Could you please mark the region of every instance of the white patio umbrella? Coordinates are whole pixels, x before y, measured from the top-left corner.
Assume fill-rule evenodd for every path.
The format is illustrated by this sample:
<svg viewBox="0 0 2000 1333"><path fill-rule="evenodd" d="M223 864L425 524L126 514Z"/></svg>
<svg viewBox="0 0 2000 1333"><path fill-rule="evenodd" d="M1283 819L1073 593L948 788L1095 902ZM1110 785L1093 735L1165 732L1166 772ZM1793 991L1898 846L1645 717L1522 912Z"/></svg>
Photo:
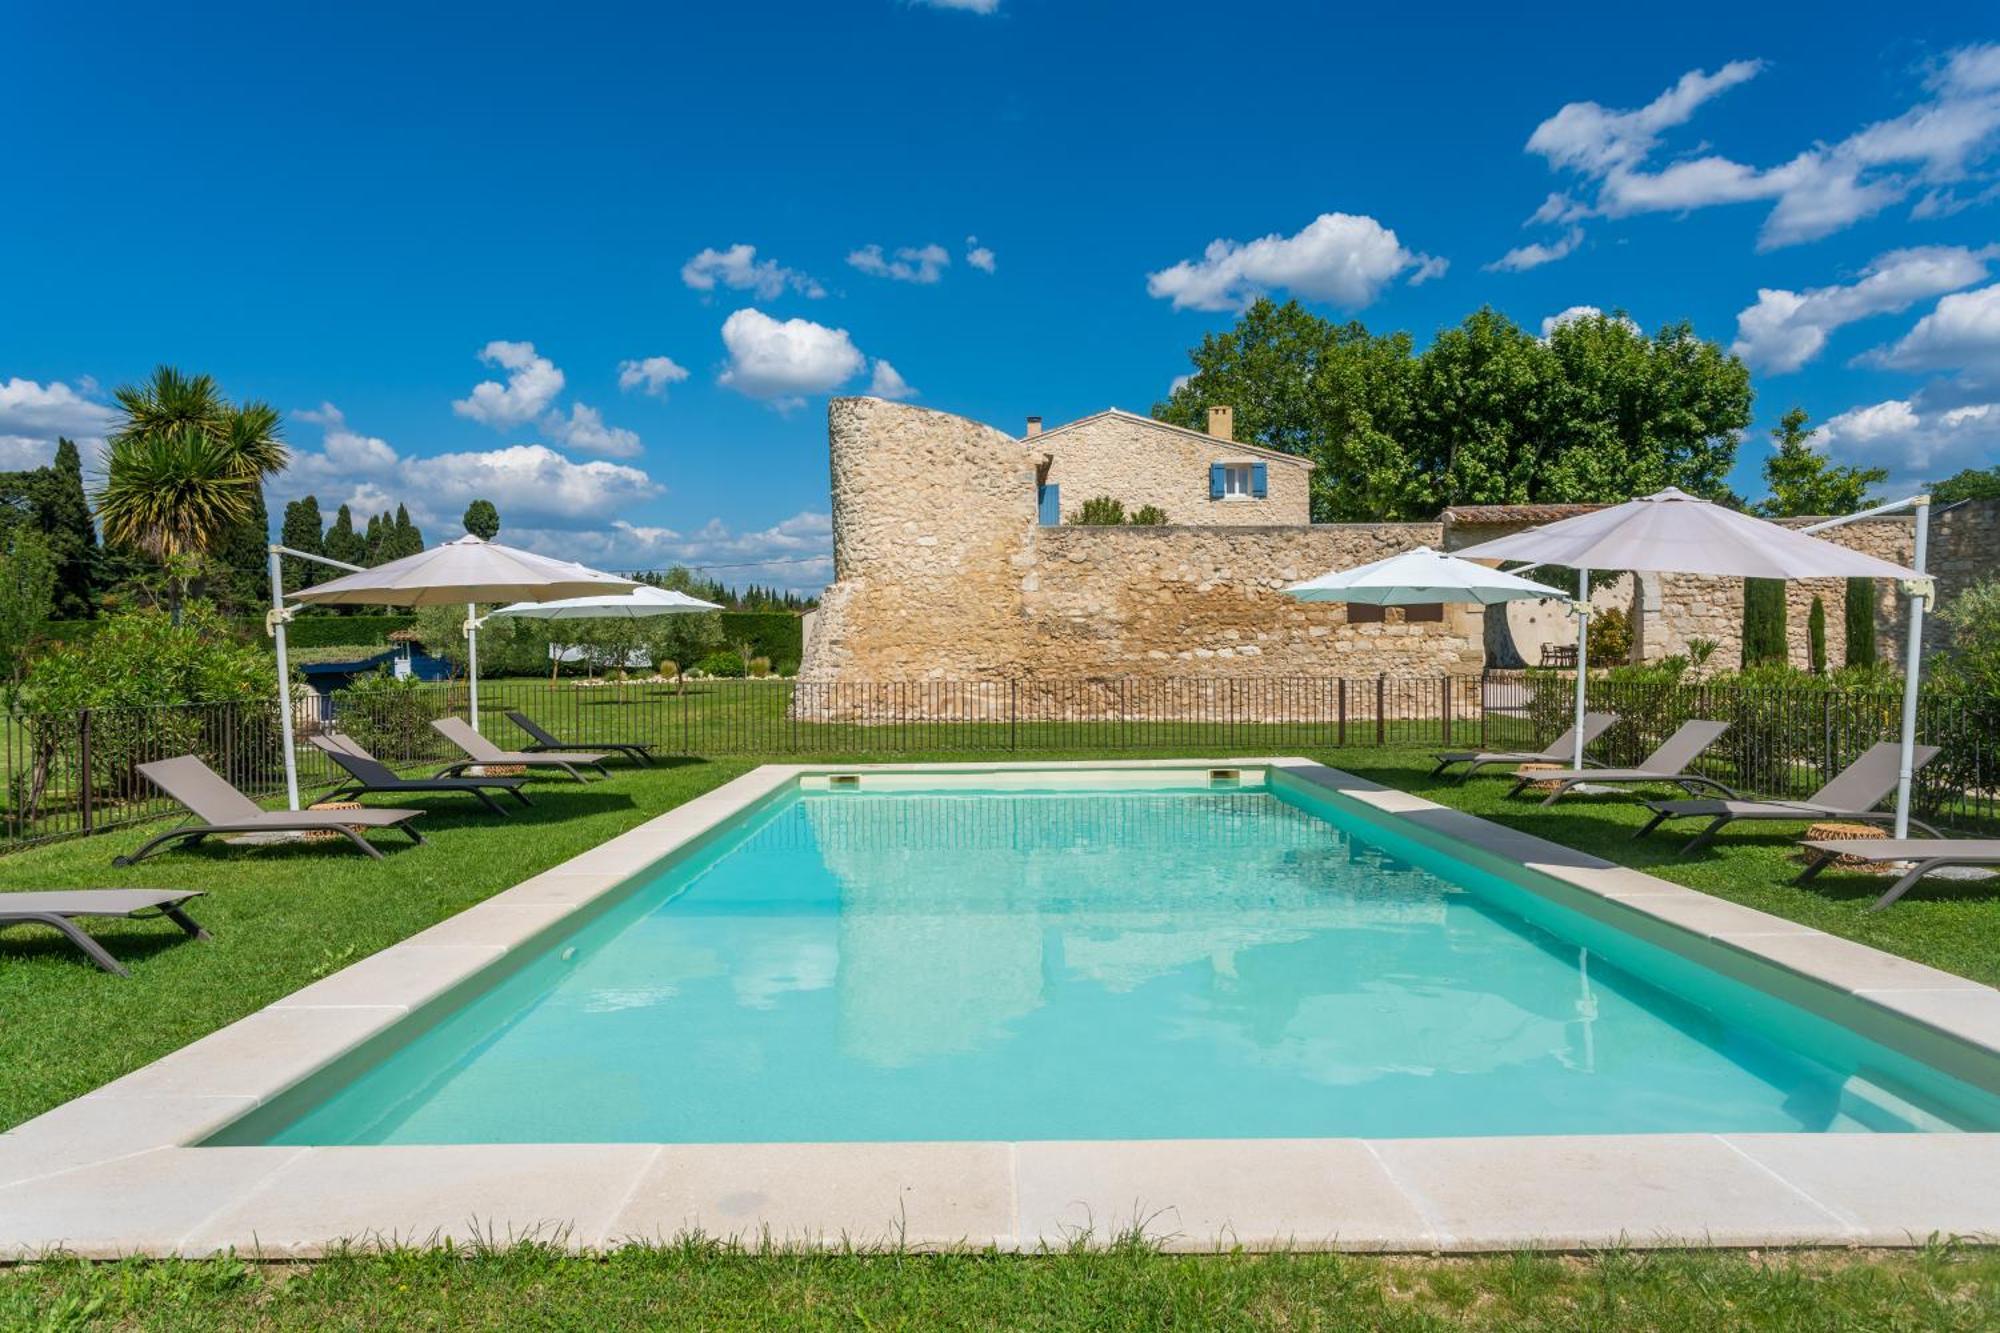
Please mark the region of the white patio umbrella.
<svg viewBox="0 0 2000 1333"><path fill-rule="evenodd" d="M1588 601L1590 570L1717 575L1787 580L1818 577L1877 578L1924 582L1920 572L1671 489L1468 547L1456 553L1463 558L1521 560L1574 567L1579 573L1576 601L1579 611L1576 694L1577 744L1575 767L1582 768L1582 720L1586 704ZM1898 800L1898 837L1908 810L1920 645L1920 621L1913 615L1904 714L1901 777Z"/></svg>
<svg viewBox="0 0 2000 1333"><path fill-rule="evenodd" d="M1489 605L1519 599L1569 599L1561 590L1424 546L1347 570L1336 571L1286 587L1285 592L1297 600L1319 602L1354 602L1386 606L1451 602Z"/></svg>
<svg viewBox="0 0 2000 1333"><path fill-rule="evenodd" d="M412 608L465 603L471 722L478 727L477 603L485 602L547 601L627 591L639 585L633 580L467 535L433 548L291 593L292 601L318 605L386 605ZM287 744L288 769L293 759Z"/></svg>
<svg viewBox="0 0 2000 1333"><path fill-rule="evenodd" d="M719 611L722 607L676 590L641 584L628 592L567 598L543 602L527 601L517 602L489 613L489 617L504 616L546 620L625 618L644 618L668 614Z"/></svg>

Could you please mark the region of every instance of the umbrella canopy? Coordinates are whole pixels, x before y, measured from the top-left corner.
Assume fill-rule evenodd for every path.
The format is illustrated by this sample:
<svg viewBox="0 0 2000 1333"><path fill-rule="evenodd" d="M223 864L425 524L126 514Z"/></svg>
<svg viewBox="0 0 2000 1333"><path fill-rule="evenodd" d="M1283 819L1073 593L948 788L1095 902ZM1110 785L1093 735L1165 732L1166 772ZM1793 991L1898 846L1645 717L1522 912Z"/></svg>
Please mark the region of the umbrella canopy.
<svg viewBox="0 0 2000 1333"><path fill-rule="evenodd" d="M720 606L672 589L641 585L624 594L604 594L541 602L523 601L499 608L490 615L557 621L566 620L651 617L668 614L722 610Z"/></svg>
<svg viewBox="0 0 2000 1333"><path fill-rule="evenodd" d="M1466 558L1524 560L1591 570L1720 575L1784 580L1823 577L1916 579L1916 571L1695 497L1671 487L1652 495L1468 547L1456 553Z"/></svg>
<svg viewBox="0 0 2000 1333"><path fill-rule="evenodd" d="M1352 569L1332 572L1285 588L1286 594L1303 601L1365 603L1384 606L1451 602L1485 605L1520 599L1568 599L1567 592L1422 546Z"/></svg>
<svg viewBox="0 0 2000 1333"><path fill-rule="evenodd" d="M418 607L485 602L545 601L626 591L638 585L632 580L466 535L407 557L297 591L290 600L308 604Z"/></svg>

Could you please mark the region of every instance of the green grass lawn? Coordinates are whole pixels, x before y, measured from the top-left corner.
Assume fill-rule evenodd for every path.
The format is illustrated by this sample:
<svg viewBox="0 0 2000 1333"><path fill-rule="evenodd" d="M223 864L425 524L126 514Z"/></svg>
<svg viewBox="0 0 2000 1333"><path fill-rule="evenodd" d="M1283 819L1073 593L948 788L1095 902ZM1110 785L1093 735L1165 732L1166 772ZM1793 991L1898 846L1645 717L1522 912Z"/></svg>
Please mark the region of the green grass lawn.
<svg viewBox="0 0 2000 1333"><path fill-rule="evenodd" d="M740 1255L694 1247L579 1261L531 1249L476 1257L404 1255L340 1258L309 1266L249 1267L230 1261L119 1265L45 1264L0 1274L0 1327L658 1327L775 1327L1832 1328L1975 1328L2000 1326L2000 1254L1950 1248L1908 1255L1682 1255L1417 1261L1308 1256L1182 1258L1129 1249L1112 1255L820 1258ZM0 1127L14 1124L130 1070L748 770L760 761L745 757L622 771L609 783L536 782L536 807L501 820L458 798L418 797L430 846L382 835L380 864L333 844L249 850L209 844L117 871L109 860L146 836L137 828L0 856L0 889L98 885L204 888L194 910L216 939L196 944L162 924L103 924L98 931L134 972L130 981L100 973L51 933L12 929L0 937ZM1643 870L1990 983L2000 981L2000 891L1966 884L1925 886L1885 914L1866 915L1880 880L1835 872L1796 888L1795 829L1746 825L1708 853L1682 861L1670 835L1634 844L1638 805L1618 798L1575 797L1552 810L1505 797L1507 780L1432 781L1423 751L1318 750L1311 757ZM1188 746L1177 753L1226 755L1246 748Z"/></svg>

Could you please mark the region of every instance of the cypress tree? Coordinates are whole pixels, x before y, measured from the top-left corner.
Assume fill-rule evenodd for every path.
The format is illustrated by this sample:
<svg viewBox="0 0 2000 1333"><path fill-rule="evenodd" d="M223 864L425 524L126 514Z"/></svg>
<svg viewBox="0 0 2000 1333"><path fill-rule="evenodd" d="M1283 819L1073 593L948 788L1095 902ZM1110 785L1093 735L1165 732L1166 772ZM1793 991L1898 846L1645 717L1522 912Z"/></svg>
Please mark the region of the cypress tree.
<svg viewBox="0 0 2000 1333"><path fill-rule="evenodd" d="M1783 580L1745 579L1744 584L1742 646L1743 664L1746 668L1767 663L1784 663L1788 657L1786 630L1786 589Z"/></svg>
<svg viewBox="0 0 2000 1333"><path fill-rule="evenodd" d="M361 563L366 566L373 567L383 562L383 545L384 537L382 516L375 515L370 517L365 533L364 542L365 555Z"/></svg>
<svg viewBox="0 0 2000 1333"><path fill-rule="evenodd" d="M1823 600L1815 594L1811 603L1808 620L1808 643L1810 668L1814 674L1824 674L1827 668L1826 613Z"/></svg>
<svg viewBox="0 0 2000 1333"><path fill-rule="evenodd" d="M241 610L268 603L269 594L268 556L269 522L262 486L252 488L251 514L226 534L214 556L214 566L209 582L209 593L234 609Z"/></svg>
<svg viewBox="0 0 2000 1333"><path fill-rule="evenodd" d="M84 488L79 452L72 440L59 438L55 457L50 467L40 517L57 568L53 615L59 618L87 618L95 614L98 544L90 507Z"/></svg>
<svg viewBox="0 0 2000 1333"><path fill-rule="evenodd" d="M280 538L281 544L309 554L324 555L322 516L315 496L309 495L291 502L285 508ZM285 557L283 563L284 590L292 592L309 587L332 574L326 567L291 557Z"/></svg>
<svg viewBox="0 0 2000 1333"><path fill-rule="evenodd" d="M1872 579L1857 578L1847 580L1844 603L1845 648L1844 659L1847 666L1873 666L1877 660L1874 590Z"/></svg>
<svg viewBox="0 0 2000 1333"><path fill-rule="evenodd" d="M424 550L424 541L420 530L411 520L405 505L399 503L395 515L395 558L401 558L420 553Z"/></svg>
<svg viewBox="0 0 2000 1333"><path fill-rule="evenodd" d="M323 553L330 558L354 565L362 565L366 554L366 548L363 540L354 530L351 512L348 505L342 504L338 509L333 523L323 538Z"/></svg>

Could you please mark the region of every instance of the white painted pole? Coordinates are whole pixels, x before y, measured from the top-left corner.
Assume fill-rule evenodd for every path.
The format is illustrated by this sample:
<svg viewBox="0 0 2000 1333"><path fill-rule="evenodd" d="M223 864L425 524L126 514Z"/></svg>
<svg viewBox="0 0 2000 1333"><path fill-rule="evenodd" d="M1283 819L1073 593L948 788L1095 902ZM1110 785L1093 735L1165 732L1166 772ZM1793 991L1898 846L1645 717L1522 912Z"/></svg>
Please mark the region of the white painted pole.
<svg viewBox="0 0 2000 1333"><path fill-rule="evenodd" d="M1587 680L1588 658L1587 636L1590 614L1589 591L1589 569L1580 567L1578 574L1577 610L1578 624L1575 701L1573 769L1580 772L1584 767L1584 721L1587 705Z"/></svg>
<svg viewBox="0 0 2000 1333"><path fill-rule="evenodd" d="M478 625L475 604L469 601L466 605L466 617L464 631L468 644L468 664L470 695L470 720L472 728L477 732L479 725L477 641Z"/></svg>
<svg viewBox="0 0 2000 1333"><path fill-rule="evenodd" d="M1922 643L1925 611L1930 589L1920 584L1911 589L1906 630L1907 634L1904 695L1902 705L1898 786L1895 809L1894 837L1907 838L1912 797L1915 738L1920 688ZM1927 580L1927 547L1930 501L1927 495L1915 500L1915 534L1912 568Z"/></svg>
<svg viewBox="0 0 2000 1333"><path fill-rule="evenodd" d="M273 543L267 549L273 613L272 620L277 672L284 768L289 809L295 811L301 809L296 761L292 695L289 674L287 635L283 600L281 547Z"/></svg>

